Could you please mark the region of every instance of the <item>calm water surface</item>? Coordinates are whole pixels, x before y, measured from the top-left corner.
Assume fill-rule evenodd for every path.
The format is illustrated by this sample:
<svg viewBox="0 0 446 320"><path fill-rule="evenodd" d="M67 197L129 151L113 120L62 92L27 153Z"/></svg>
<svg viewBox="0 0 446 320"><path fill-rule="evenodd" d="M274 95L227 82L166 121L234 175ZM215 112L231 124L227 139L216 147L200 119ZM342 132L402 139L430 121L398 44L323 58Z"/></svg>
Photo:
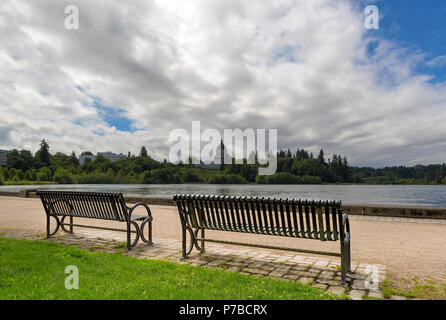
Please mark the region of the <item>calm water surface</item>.
<svg viewBox="0 0 446 320"><path fill-rule="evenodd" d="M121 192L126 195L154 197L170 197L175 194L179 193L229 195L287 198L295 198L331 200L340 200L347 204L370 204L438 206L446 207L446 186L404 186L370 185L216 185L194 184L185 184L181 185L65 185L43 186L1 186L0 191L15 191L23 189L36 189L83 190L98 191Z"/></svg>

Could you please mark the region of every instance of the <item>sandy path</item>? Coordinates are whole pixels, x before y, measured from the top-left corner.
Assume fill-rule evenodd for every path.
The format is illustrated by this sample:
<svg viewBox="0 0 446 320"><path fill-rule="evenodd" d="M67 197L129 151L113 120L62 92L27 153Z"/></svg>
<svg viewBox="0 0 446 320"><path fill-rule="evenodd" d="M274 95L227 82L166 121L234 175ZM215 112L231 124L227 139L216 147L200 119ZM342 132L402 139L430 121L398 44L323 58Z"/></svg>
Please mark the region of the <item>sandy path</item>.
<svg viewBox="0 0 446 320"><path fill-rule="evenodd" d="M364 220L351 217L352 241L352 260L358 263L383 264L393 276L398 276L440 279L446 279L446 224L434 223L425 223L378 221L374 218ZM25 199L9 197L0 197L0 230L13 229L30 231L43 234L45 230L45 214L39 199ZM329 244L311 240L293 239L222 232L208 232L208 236L216 236L220 239L234 241L248 241L254 243L319 250L329 250L338 251L338 243ZM180 239L181 235L180 222L176 208L171 207L151 206L154 219L153 234L155 238ZM89 220L90 225L93 221L96 225L125 227L119 223L94 220ZM123 232L123 242L126 236ZM81 218L75 221L80 222Z"/></svg>

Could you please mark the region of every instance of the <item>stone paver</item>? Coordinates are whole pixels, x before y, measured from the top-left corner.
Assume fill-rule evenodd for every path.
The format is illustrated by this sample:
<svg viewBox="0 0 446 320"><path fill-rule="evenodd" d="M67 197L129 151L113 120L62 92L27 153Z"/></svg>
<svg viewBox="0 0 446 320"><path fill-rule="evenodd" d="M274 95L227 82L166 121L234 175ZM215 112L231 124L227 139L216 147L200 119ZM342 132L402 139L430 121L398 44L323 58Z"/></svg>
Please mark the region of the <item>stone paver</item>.
<svg viewBox="0 0 446 320"><path fill-rule="evenodd" d="M297 281L301 283L302 284L306 284L304 285L310 284L314 282L314 278L310 277L302 277L297 280Z"/></svg>
<svg viewBox="0 0 446 320"><path fill-rule="evenodd" d="M354 289L349 292L349 295L352 300L362 300L362 297L367 293L363 290L358 290Z"/></svg>
<svg viewBox="0 0 446 320"><path fill-rule="evenodd" d="M346 287L341 285L341 273L339 269L340 261L336 259L330 259L289 254L281 256L264 250L235 248L231 249L214 244L205 246L207 252L201 253L194 251L187 260L181 260L181 241L170 239L153 239L155 245L149 246L141 243L128 253L122 246L124 236L120 232L80 230L72 235L60 233L45 241L50 241L87 249L91 251L123 252L123 254L144 259L167 260L178 263L185 263L195 266L201 266L252 275L259 277L267 277L280 278L305 284L309 284L316 288L338 294L344 293L346 289L350 290L348 294L352 300L361 300L362 296L367 294L371 297L381 298L382 294L379 290L379 285L385 278L385 266L360 264L353 273L348 274L348 282ZM9 237L43 240L42 235L21 234L16 232ZM352 262L352 267L357 265ZM391 297L397 299L403 297Z"/></svg>
<svg viewBox="0 0 446 320"><path fill-rule="evenodd" d="M380 292L370 291L368 295L369 297L374 298L380 299L384 299L383 294Z"/></svg>
<svg viewBox="0 0 446 320"><path fill-rule="evenodd" d="M391 296L391 298L389 299L394 300L407 300L407 298L402 296Z"/></svg>
<svg viewBox="0 0 446 320"><path fill-rule="evenodd" d="M345 292L345 288L340 286L332 286L328 288L328 291L335 294L343 294Z"/></svg>

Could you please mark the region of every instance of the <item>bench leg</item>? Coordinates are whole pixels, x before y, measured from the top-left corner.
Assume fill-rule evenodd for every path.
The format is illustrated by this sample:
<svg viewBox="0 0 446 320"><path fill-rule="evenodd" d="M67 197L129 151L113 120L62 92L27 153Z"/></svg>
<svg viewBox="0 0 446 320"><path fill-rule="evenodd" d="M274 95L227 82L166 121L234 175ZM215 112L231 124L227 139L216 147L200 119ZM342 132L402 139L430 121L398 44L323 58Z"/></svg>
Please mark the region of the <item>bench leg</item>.
<svg viewBox="0 0 446 320"><path fill-rule="evenodd" d="M342 255L341 260L341 270L342 276L341 283L342 285L346 285L347 284L346 281L347 271L344 257Z"/></svg>
<svg viewBox="0 0 446 320"><path fill-rule="evenodd" d="M205 241L203 240L201 240L201 253L204 253L205 251ZM205 229L201 229L201 238L204 239L205 239Z"/></svg>
<svg viewBox="0 0 446 320"><path fill-rule="evenodd" d="M150 245L153 244L152 237L152 221L149 221L148 224L148 237L150 238L148 238Z"/></svg>
<svg viewBox="0 0 446 320"><path fill-rule="evenodd" d="M346 246L346 261L347 267L346 265L347 271L347 272L351 272L351 264L350 243L349 240Z"/></svg>
<svg viewBox="0 0 446 320"><path fill-rule="evenodd" d="M47 239L50 238L51 234L50 236L50 217L47 213L46 229L46 237Z"/></svg>
<svg viewBox="0 0 446 320"><path fill-rule="evenodd" d="M73 218L74 217L70 216L70 234L73 234Z"/></svg>
<svg viewBox="0 0 446 320"><path fill-rule="evenodd" d="M152 237L152 222L151 217L145 220L141 223L139 231L140 231L140 237L145 244L151 245L153 244ZM144 229L147 225L147 239L144 235Z"/></svg>
<svg viewBox="0 0 446 320"><path fill-rule="evenodd" d="M187 239L186 230L183 226L182 231L182 259L187 259L188 257L187 253L186 252L186 245Z"/></svg>
<svg viewBox="0 0 446 320"><path fill-rule="evenodd" d="M350 249L350 242L348 238L343 241L341 241L341 263L342 281L342 285L346 284L347 277L347 273L351 272L351 268Z"/></svg>
<svg viewBox="0 0 446 320"><path fill-rule="evenodd" d="M46 233L46 238L50 238L52 235L56 234L61 226L61 223L57 216L50 216L52 215L47 214L47 218ZM50 219L52 217L55 219L56 226L54 232L51 232L51 226Z"/></svg>
<svg viewBox="0 0 446 320"><path fill-rule="evenodd" d="M130 251L131 249L131 226L129 222L127 222L127 251Z"/></svg>
<svg viewBox="0 0 446 320"><path fill-rule="evenodd" d="M195 245L196 248L201 251L201 250L198 246L198 245L195 234L198 230L194 231L190 228L186 226L182 228L182 259L187 259L189 255L192 251ZM188 249L187 246L187 232L189 232L190 236L190 243Z"/></svg>

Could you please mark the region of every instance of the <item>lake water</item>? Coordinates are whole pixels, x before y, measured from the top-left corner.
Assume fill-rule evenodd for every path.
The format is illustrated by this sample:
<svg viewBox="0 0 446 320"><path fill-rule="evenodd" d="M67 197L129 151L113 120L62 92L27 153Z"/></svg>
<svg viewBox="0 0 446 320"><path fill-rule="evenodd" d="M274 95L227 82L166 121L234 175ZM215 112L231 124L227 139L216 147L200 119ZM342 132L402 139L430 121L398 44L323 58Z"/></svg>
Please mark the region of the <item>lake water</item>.
<svg viewBox="0 0 446 320"><path fill-rule="evenodd" d="M126 195L153 197L171 197L175 194L205 194L245 196L288 198L296 198L324 200L340 200L346 204L367 204L400 205L429 206L446 207L446 186L436 186L374 185L218 185L196 184L184 184L182 185L64 185L42 186L1 186L0 191L15 191L23 189L35 189L84 190L97 191L120 192Z"/></svg>

